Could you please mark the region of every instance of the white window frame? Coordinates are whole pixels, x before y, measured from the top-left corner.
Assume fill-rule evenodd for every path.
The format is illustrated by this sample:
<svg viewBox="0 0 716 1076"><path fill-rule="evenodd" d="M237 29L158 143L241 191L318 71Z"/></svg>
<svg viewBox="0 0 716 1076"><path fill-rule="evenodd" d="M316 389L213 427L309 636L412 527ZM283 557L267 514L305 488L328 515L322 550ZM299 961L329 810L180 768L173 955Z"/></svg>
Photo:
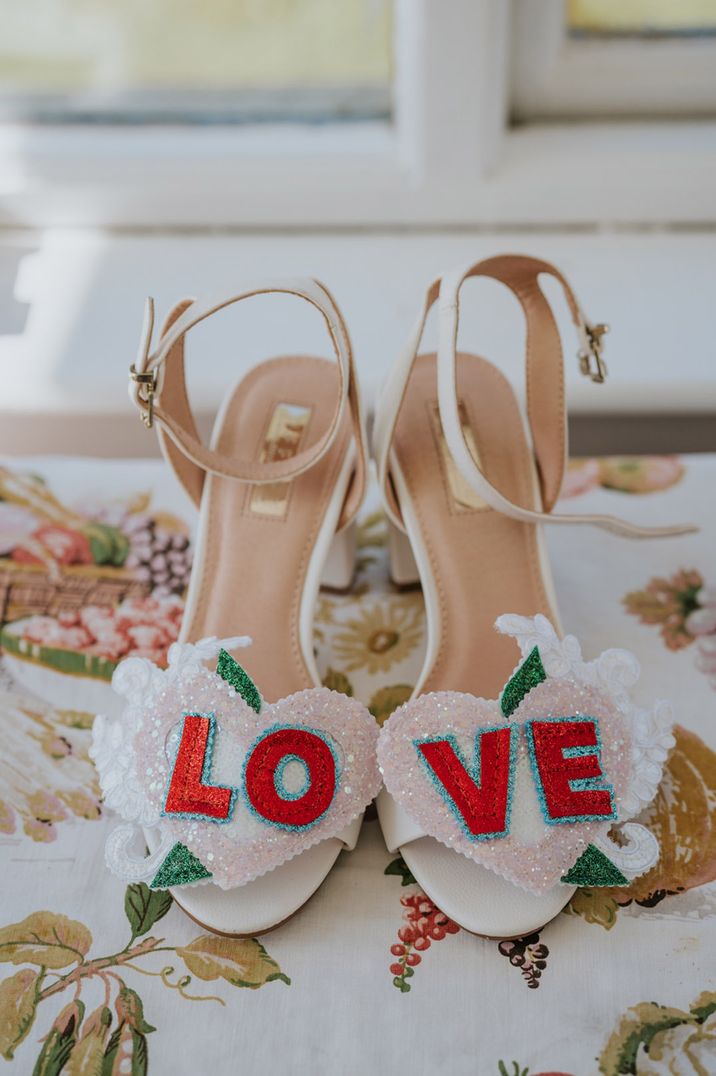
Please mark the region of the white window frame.
<svg viewBox="0 0 716 1076"><path fill-rule="evenodd" d="M645 44L638 36L570 36L565 19L565 0L517 0L513 6L513 41L511 89L512 115L519 121L550 118L648 116L713 116L716 112L716 38L657 37Z"/></svg>
<svg viewBox="0 0 716 1076"><path fill-rule="evenodd" d="M716 221L716 123L585 123L508 125L513 6L552 4L546 0L395 0L395 52L394 117L391 125L371 124L237 128L107 128L7 126L0 128L0 226L96 226L130 228L243 228L381 226L527 226L629 224L698 224Z"/></svg>

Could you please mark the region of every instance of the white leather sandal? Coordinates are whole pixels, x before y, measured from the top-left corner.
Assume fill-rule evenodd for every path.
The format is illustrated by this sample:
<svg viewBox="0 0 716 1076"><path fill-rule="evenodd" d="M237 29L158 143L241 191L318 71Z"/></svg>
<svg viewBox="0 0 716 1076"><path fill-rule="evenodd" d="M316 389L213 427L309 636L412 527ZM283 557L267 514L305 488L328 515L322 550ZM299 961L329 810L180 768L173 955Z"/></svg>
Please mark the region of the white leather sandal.
<svg viewBox="0 0 716 1076"><path fill-rule="evenodd" d="M379 480L390 522L391 572L399 585L421 580L426 605L428 644L424 666L412 699L392 715L379 734L379 762L386 787L378 798L378 811L387 846L401 853L415 878L444 913L470 931L488 936L519 936L539 928L561 910L578 884L622 884L651 865L658 850L647 832L631 823L622 829L621 849L607 837L611 827L632 817L654 793L670 741L668 709L660 704L648 714L634 710L625 692L639 674L636 660L623 652L609 651L594 662L584 663L577 640L563 637L542 531L546 523L591 524L633 538L678 535L693 527L643 528L610 516L553 513L562 483L567 452L562 352L555 320L539 284L539 274L555 276L563 288L577 330L581 371L599 383L606 375L601 346L604 327L589 325L564 277L550 264L527 256L503 255L446 275L429 288L407 348L389 375L377 409L373 440ZM488 276L508 286L522 305L527 327L527 423L507 379L487 360L457 351L460 286L473 276ZM439 308L438 354L417 354L428 313L437 301ZM525 659L517 668L514 637Z"/></svg>
<svg viewBox="0 0 716 1076"><path fill-rule="evenodd" d="M106 804L125 820L107 842L107 864L122 878L169 890L187 914L215 933L253 935L278 925L300 908L324 880L342 849L355 847L364 810L380 787L375 758L376 725L359 702L321 687L312 649L313 612L321 579L338 588L350 585L354 560L352 525L363 499L367 469L363 423L349 338L340 312L328 290L315 280L278 280L209 302L186 300L174 307L152 352L153 302L149 300L139 357L131 372L131 395L147 426L156 426L164 455L200 511L195 556L179 642L171 649L167 671L139 658L121 663L112 684L126 702L121 719L96 719L93 748ZM304 356L273 358L254 367L226 396L208 448L199 440L184 381L184 343L187 332L213 313L249 297L268 293L294 295L310 303L324 319L336 361ZM251 639L236 636L238 626L256 640L237 662L237 654Z"/></svg>

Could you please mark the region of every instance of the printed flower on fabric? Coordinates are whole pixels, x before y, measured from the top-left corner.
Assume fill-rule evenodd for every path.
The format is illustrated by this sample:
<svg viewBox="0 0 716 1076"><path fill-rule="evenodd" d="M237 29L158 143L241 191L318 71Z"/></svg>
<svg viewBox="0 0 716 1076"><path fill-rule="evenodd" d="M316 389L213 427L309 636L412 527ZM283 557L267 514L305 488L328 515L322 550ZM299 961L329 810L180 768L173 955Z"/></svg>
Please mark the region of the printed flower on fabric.
<svg viewBox="0 0 716 1076"><path fill-rule="evenodd" d="M113 684L128 702L120 719L97 718L92 751L107 804L126 821L108 836L106 856L109 867L128 881L147 881L154 889L210 881L226 889L246 884L320 841L340 834L365 808L378 791L380 780L375 761L376 723L360 702L322 687L299 692L274 704L265 703L248 675L216 639L172 646L166 672L137 659L119 666ZM137 826L144 826L152 853L146 858L140 852L144 839ZM247 640L226 640L230 649L246 644ZM216 671L203 663L213 659Z"/></svg>
<svg viewBox="0 0 716 1076"><path fill-rule="evenodd" d="M680 481L685 471L682 461L677 456L623 456L619 457L587 458L570 460L561 493L562 498L576 497L599 487L630 494L645 494L662 491L671 487Z"/></svg>
<svg viewBox="0 0 716 1076"><path fill-rule="evenodd" d="M568 462L560 495L563 500L579 496L590 491L598 486L600 474L599 461L595 459L575 459Z"/></svg>
<svg viewBox="0 0 716 1076"><path fill-rule="evenodd" d="M670 578L652 578L644 589L628 593L623 600L626 609L645 624L659 626L661 635L667 647L672 650L679 650L695 644L697 669L708 677L710 685L716 690L716 586L706 584L698 570L679 570Z"/></svg>
<svg viewBox="0 0 716 1076"><path fill-rule="evenodd" d="M336 659L347 672L363 669L370 675L389 671L394 666L410 656L422 640L424 631L424 609L421 594L396 599L377 601L365 609L360 609L356 616L343 622L340 629L333 634L330 647Z"/></svg>
<svg viewBox="0 0 716 1076"><path fill-rule="evenodd" d="M682 462L677 456L649 456L645 457L623 456L621 457L605 457L599 460L600 483L603 487L627 493L636 494L657 492L670 488L682 479L685 469Z"/></svg>
<svg viewBox="0 0 716 1076"><path fill-rule="evenodd" d="M12 692L2 692L0 696L0 719L3 725L3 756L0 765L0 833L21 834L37 843L51 843L57 839L59 825L79 819L91 821L100 818L99 789L95 771L88 757L90 716L72 711L58 711L38 701L30 706L25 698Z"/></svg>
<svg viewBox="0 0 716 1076"><path fill-rule="evenodd" d="M524 656L497 701L454 692L429 693L403 705L384 724L379 741L379 762L387 789L425 833L526 890L542 894L556 885L620 885L649 869L658 859L658 842L645 827L627 822L654 797L668 751L673 744L670 709L662 703L650 711L635 709L628 696L640 673L635 657L623 651L609 650L592 662L583 662L579 645L573 636L560 640L545 617L502 616L497 623L498 630L517 639ZM609 833L616 824L621 828L617 841Z"/></svg>
<svg viewBox="0 0 716 1076"><path fill-rule="evenodd" d="M679 571L669 578L658 577L652 578L643 590L630 591L623 599L623 603L628 612L635 616L644 624L658 626L665 644L670 650L678 650L692 644L694 637L688 627L688 621L692 613L701 607L699 596L705 582L700 573L694 569Z"/></svg>
<svg viewBox="0 0 716 1076"><path fill-rule="evenodd" d="M102 576L102 568L125 568L122 578L115 576L111 590L125 594L151 593L160 596L184 593L191 569L191 548L186 526L181 520L166 512L149 511L150 495L141 494L126 501L112 500L72 505L62 503L38 475L21 473L0 465L0 557L9 557L15 565L44 566L56 585L63 582L63 569L76 566L96 568L98 581ZM39 589L29 600L40 605L38 612L46 612L48 603ZM76 608L76 589L67 587L68 606ZM94 573L83 573L83 581L91 586Z"/></svg>
<svg viewBox="0 0 716 1076"><path fill-rule="evenodd" d="M670 1076L670 1074L702 1076L716 1071L716 993L704 990L686 1010L649 1001L634 1005L620 1019L599 1058L599 1072L607 1076L637 1073L641 1076Z"/></svg>

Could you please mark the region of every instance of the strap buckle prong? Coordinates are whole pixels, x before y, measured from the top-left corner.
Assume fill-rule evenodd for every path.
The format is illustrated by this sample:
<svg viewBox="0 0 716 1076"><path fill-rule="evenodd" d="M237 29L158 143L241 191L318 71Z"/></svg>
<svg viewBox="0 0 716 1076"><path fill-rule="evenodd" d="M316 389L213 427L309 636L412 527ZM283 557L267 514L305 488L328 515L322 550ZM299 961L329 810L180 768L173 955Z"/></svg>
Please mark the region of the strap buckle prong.
<svg viewBox="0 0 716 1076"><path fill-rule="evenodd" d="M140 409L141 420L147 429L151 429L153 425L154 409L154 400L157 384L157 370L138 372L134 363L130 367L129 372L131 381L140 386L139 398L142 403L146 404L146 409ZM141 390L143 385L146 390L143 394Z"/></svg>
<svg viewBox="0 0 716 1076"><path fill-rule="evenodd" d="M578 355L580 366L580 372L585 376L590 377L594 383L603 383L607 375L607 367L602 355L604 345L602 339L609 331L609 325L602 323L594 325L586 324L585 328L589 344L588 349L579 350Z"/></svg>

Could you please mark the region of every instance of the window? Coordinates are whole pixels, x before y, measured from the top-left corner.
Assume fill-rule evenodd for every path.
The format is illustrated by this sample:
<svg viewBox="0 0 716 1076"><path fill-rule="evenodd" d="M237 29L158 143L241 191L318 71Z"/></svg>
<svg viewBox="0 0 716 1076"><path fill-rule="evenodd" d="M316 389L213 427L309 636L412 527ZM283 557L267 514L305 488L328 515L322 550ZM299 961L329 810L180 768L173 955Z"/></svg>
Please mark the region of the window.
<svg viewBox="0 0 716 1076"><path fill-rule="evenodd" d="M62 0L27 0L7 15L0 52L0 227L18 223L161 228L440 225L495 226L615 223L699 223L716 220L716 33L716 0L643 3L631 0L362 0L156 0L152 3Z"/></svg>
<svg viewBox="0 0 716 1076"><path fill-rule="evenodd" d="M512 112L517 121L582 117L633 117L716 116L716 0L576 0L517 0L515 7L512 72Z"/></svg>
<svg viewBox="0 0 716 1076"><path fill-rule="evenodd" d="M4 11L0 60L0 117L38 123L186 123L318 122L390 118L391 6L387 0L237 0L192 0L178 5L174 0L119 4L98 0L79 6L75 0L27 0Z"/></svg>
<svg viewBox="0 0 716 1076"><path fill-rule="evenodd" d="M710 0L647 0L567 0L567 21L570 34L580 34L617 36L630 35L645 37L705 36L716 33L716 5Z"/></svg>

